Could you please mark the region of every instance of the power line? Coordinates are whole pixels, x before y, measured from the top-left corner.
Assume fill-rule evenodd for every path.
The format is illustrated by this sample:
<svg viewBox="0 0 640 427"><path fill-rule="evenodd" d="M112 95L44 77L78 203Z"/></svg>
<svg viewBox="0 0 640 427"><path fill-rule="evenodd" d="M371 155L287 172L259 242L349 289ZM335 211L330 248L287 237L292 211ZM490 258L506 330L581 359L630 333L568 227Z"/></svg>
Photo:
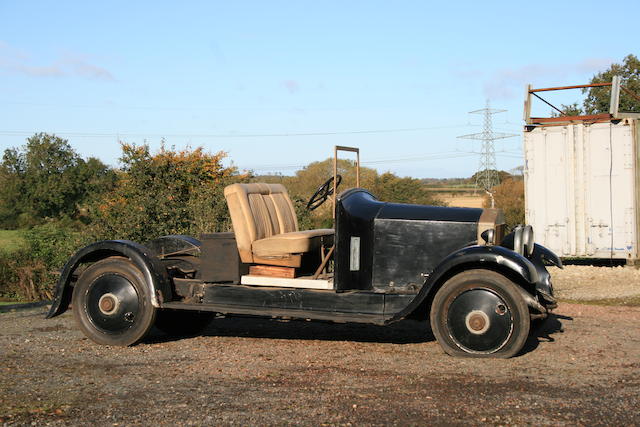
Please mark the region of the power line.
<svg viewBox="0 0 640 427"><path fill-rule="evenodd" d="M66 108L79 109L100 109L123 110L132 110L185 111L190 112L199 111L234 112L241 111L264 112L292 112L296 113L301 112L333 112L356 111L397 111L400 109L408 109L407 107L397 106L373 106L329 107L314 106L310 107L288 106L258 106L250 105L227 106L191 105L187 106L183 105L135 105L110 103L98 104L67 104L18 101L3 103L7 105L47 108L54 108L58 110ZM424 109L427 107L420 107L410 109L413 111Z"/></svg>
<svg viewBox="0 0 640 427"><path fill-rule="evenodd" d="M394 159L388 159L374 160L360 163L367 164L394 163L398 163L418 161L429 160L448 159L453 158L466 157L475 155L475 153L465 152L456 152L456 154L437 153L433 155L419 156L414 156L406 158Z"/></svg>
<svg viewBox="0 0 640 427"><path fill-rule="evenodd" d="M434 160L467 157L474 156L478 153L468 152L443 152L439 153L435 153L424 155L400 158L395 158L379 159L361 162L364 166L366 164L371 165L385 163L385 164L392 163L400 163L417 161ZM243 169L252 170L264 171L273 170L301 169L308 165L284 165L260 165L247 167Z"/></svg>
<svg viewBox="0 0 640 427"><path fill-rule="evenodd" d="M76 137L105 138L130 137L139 137L176 138L180 137L185 138L258 138L281 137L322 136L365 134L400 133L405 132L417 132L451 128L468 127L468 125L454 125L427 127L385 129L342 131L308 132L263 133L247 134L237 133L215 134L162 134L140 133L124 133L120 132L112 133L98 133L68 132L64 131L60 132L49 131L57 135ZM7 130L0 131L0 135L9 136L28 136L39 132L35 131L16 131Z"/></svg>
<svg viewBox="0 0 640 427"><path fill-rule="evenodd" d="M508 158L519 159L523 160L523 155L519 155L507 154L498 153L497 156Z"/></svg>

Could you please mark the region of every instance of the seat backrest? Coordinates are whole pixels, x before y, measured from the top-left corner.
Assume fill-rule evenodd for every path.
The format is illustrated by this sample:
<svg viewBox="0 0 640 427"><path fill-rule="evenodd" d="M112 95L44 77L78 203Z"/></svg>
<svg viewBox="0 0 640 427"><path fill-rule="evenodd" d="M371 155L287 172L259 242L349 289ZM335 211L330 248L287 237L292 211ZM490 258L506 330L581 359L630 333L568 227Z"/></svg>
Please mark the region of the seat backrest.
<svg viewBox="0 0 640 427"><path fill-rule="evenodd" d="M250 184L233 184L225 188L224 192L231 218L238 248L242 262L248 263L253 262L251 247L253 241L284 233L298 231L298 225L295 210L285 187L281 184L252 183Z"/></svg>

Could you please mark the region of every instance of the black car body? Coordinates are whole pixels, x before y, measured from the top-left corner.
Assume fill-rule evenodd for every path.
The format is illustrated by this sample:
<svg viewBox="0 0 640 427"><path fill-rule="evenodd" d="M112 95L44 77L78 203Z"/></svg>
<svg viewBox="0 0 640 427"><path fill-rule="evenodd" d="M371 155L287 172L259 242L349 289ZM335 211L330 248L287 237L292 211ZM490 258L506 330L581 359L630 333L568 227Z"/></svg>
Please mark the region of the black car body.
<svg viewBox="0 0 640 427"><path fill-rule="evenodd" d="M204 234L200 239L184 236L166 236L142 245L129 241L101 241L79 250L64 266L48 318L64 313L73 299L76 318L84 332L94 341L104 344L128 345L140 340L154 323L167 331L195 328L205 324L212 313L275 316L377 324L382 325L408 318L430 318L434 334L447 353L454 355L508 357L518 354L526 339L532 320L544 319L555 304L551 282L544 263L562 266L559 258L543 247L534 243L532 228L521 226L505 237L501 211L496 210L412 205L381 202L365 189L353 188L336 197L334 246L331 250L334 266L330 289L316 289L288 284L280 287L276 278L269 287L243 284L249 265L240 261L233 233Z"/></svg>

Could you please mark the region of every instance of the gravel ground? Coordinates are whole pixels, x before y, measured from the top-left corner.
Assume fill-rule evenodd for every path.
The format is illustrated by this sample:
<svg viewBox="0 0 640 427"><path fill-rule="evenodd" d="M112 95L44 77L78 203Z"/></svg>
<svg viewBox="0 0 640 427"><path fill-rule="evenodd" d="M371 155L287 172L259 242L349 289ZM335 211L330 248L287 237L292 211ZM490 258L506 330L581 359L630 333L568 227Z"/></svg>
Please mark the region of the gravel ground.
<svg viewBox="0 0 640 427"><path fill-rule="evenodd" d="M49 320L44 319L45 307L0 314L0 425L272 425L291 424L314 425L478 425L640 425L640 332L640 307L603 306L562 303L542 328L531 336L521 356L506 360L456 359L443 354L424 323L405 321L388 327L235 317L217 318L201 336L173 340L156 331L143 343L129 348L100 347L83 337L75 326L71 313ZM576 280L573 267L554 278L560 293Z"/></svg>
<svg viewBox="0 0 640 427"><path fill-rule="evenodd" d="M640 269L629 267L601 267L568 265L563 269L549 268L556 293L559 298L578 301L584 300L621 299L640 296Z"/></svg>

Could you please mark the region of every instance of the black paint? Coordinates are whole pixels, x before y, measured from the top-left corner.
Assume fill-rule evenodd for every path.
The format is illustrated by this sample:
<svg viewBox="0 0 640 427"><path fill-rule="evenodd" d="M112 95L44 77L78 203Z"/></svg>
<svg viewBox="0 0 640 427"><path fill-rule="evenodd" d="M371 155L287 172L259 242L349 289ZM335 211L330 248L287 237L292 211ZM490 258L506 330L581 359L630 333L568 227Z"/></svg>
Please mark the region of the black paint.
<svg viewBox="0 0 640 427"><path fill-rule="evenodd" d="M370 193L362 189L350 189L339 195L336 208L336 230L335 281L337 290L373 290L383 292L416 292L424 282L420 274L430 272L444 258L456 249L475 243L476 239L477 225L483 209L463 208L453 208L380 202ZM360 270L350 271L349 255L352 237L360 237Z"/></svg>
<svg viewBox="0 0 640 427"><path fill-rule="evenodd" d="M393 292L410 292L417 293L425 281L423 274L428 274L446 257L453 252L472 243L475 239L477 232L477 223L469 223L413 220L375 219L374 224L374 235L373 287L376 291Z"/></svg>
<svg viewBox="0 0 640 427"><path fill-rule="evenodd" d="M235 284L240 283L241 269L241 265L234 233L213 233L209 234L203 234L199 237L202 243L201 250L201 268L198 277L205 282L229 282Z"/></svg>

